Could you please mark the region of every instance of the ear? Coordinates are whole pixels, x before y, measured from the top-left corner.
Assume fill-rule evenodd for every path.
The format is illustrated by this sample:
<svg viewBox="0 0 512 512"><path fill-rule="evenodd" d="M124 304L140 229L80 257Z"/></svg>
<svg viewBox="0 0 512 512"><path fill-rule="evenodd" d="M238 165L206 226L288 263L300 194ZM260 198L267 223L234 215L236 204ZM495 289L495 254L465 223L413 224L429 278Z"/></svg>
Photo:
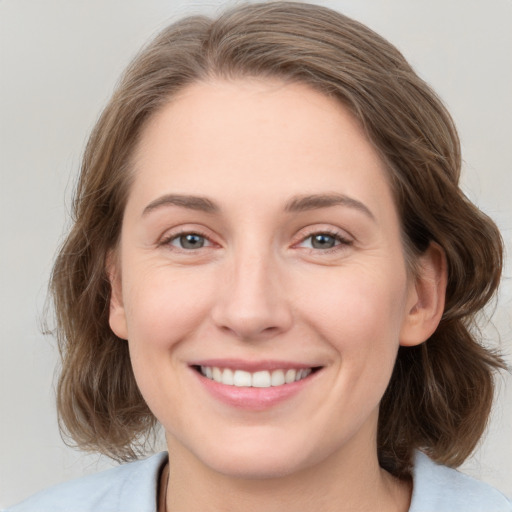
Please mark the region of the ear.
<svg viewBox="0 0 512 512"><path fill-rule="evenodd" d="M122 339L128 339L126 317L122 294L122 285L119 259L115 251L109 251L106 262L106 269L111 289L109 309L109 324L115 335Z"/></svg>
<svg viewBox="0 0 512 512"><path fill-rule="evenodd" d="M443 314L444 310L447 281L447 266L445 253L437 243L431 243L426 252L421 255L417 263L417 270L410 287L406 314L400 334L400 346L413 346L421 344L429 338L437 328Z"/></svg>

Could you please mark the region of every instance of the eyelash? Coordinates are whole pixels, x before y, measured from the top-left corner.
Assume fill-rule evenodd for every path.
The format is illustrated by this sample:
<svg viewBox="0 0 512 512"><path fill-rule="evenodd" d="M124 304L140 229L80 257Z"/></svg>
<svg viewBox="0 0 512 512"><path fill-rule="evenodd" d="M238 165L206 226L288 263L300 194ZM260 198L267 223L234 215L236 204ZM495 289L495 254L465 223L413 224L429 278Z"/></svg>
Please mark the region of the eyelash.
<svg viewBox="0 0 512 512"><path fill-rule="evenodd" d="M199 230L182 230L176 233L173 233L165 237L159 242L158 246L171 246L173 241L179 239L188 235L193 235L202 238L209 244L208 246L214 245L210 238ZM199 249L186 249L181 247L177 247L173 246L174 249L180 250L186 252L191 252ZM204 247L198 248L200 249Z"/></svg>
<svg viewBox="0 0 512 512"><path fill-rule="evenodd" d="M294 243L292 247L296 247L310 239L316 236L323 235L333 238L337 243L332 247L326 249L322 249L311 247L305 248L315 253L328 254L333 253L353 244L353 241L344 236L339 232L334 230L324 229L322 230L315 230L310 232L305 236L301 236L298 242ZM161 240L158 245L161 246L171 246L178 251L189 252L200 250L206 246L195 249L188 249L181 247L172 246L172 242L188 235L193 235L204 239L208 247L215 245L215 243L205 234L198 230L182 230L182 231L168 235Z"/></svg>
<svg viewBox="0 0 512 512"><path fill-rule="evenodd" d="M333 247L325 249L319 249L312 247L306 248L316 253L317 252L324 254L330 254L344 249L349 246L353 245L353 240L349 239L340 232L335 230L323 229L319 230L315 230L310 232L305 236L301 236L300 241L293 245L295 247L305 242L309 239L313 239L315 236L322 235L330 237L334 239L336 243Z"/></svg>

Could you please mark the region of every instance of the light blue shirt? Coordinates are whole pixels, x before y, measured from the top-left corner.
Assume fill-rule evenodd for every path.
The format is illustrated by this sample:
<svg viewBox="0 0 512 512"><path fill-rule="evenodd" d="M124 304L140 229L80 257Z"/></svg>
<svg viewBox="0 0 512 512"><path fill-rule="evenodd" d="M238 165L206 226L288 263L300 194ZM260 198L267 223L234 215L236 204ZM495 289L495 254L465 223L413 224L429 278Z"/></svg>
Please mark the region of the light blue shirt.
<svg viewBox="0 0 512 512"><path fill-rule="evenodd" d="M167 460L167 453L160 453L147 459L127 464L102 472L52 487L9 509L4 512L157 512L157 491L160 471ZM413 494L409 512L512 512L512 502L495 489L455 470L436 464L425 455L419 452L415 456L413 475Z"/></svg>

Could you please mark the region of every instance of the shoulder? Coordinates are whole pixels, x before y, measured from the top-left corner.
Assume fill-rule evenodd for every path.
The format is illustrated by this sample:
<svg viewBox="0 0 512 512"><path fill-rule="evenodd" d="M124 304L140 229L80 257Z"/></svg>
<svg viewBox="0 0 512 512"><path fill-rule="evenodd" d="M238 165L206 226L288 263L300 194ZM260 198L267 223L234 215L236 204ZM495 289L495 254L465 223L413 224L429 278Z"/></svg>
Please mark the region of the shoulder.
<svg viewBox="0 0 512 512"><path fill-rule="evenodd" d="M497 490L456 470L435 463L421 452L416 452L413 476L413 493L410 512L512 512L512 502Z"/></svg>
<svg viewBox="0 0 512 512"><path fill-rule="evenodd" d="M81 512L152 512L156 511L157 488L159 475L162 465L167 461L167 453L160 453L149 458L127 464L52 487L33 496L20 504L6 510L5 512L62 512L66 511Z"/></svg>

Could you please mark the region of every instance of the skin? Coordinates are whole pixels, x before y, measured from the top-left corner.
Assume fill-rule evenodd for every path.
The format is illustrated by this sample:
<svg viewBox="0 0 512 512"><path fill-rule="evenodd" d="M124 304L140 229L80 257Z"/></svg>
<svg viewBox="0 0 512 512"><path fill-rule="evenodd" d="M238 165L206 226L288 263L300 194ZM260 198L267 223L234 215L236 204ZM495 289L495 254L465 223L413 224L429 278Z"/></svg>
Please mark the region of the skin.
<svg viewBox="0 0 512 512"><path fill-rule="evenodd" d="M420 259L418 276L408 272L401 240L400 223L383 165L355 118L338 102L303 85L259 80L216 81L190 85L153 117L143 131L134 158L134 180L126 206L119 248L108 258L112 292L110 323L116 335L128 341L135 375L144 398L165 429L170 458L169 492L163 497L168 511L243 510L251 511L298 510L408 510L411 486L394 478L378 466L376 440L379 402L389 381L399 345L414 345L423 342L435 329L442 313L446 273L443 255L435 245ZM299 392L279 404L256 411L223 404L205 389L190 362L214 358L232 358L245 361L290 361L320 368ZM334 196L338 200L304 204L304 195ZM183 233L198 234L196 248L183 247ZM327 233L327 244L319 245L311 235ZM208 212L203 201L190 201L190 197L208 198Z"/></svg>

